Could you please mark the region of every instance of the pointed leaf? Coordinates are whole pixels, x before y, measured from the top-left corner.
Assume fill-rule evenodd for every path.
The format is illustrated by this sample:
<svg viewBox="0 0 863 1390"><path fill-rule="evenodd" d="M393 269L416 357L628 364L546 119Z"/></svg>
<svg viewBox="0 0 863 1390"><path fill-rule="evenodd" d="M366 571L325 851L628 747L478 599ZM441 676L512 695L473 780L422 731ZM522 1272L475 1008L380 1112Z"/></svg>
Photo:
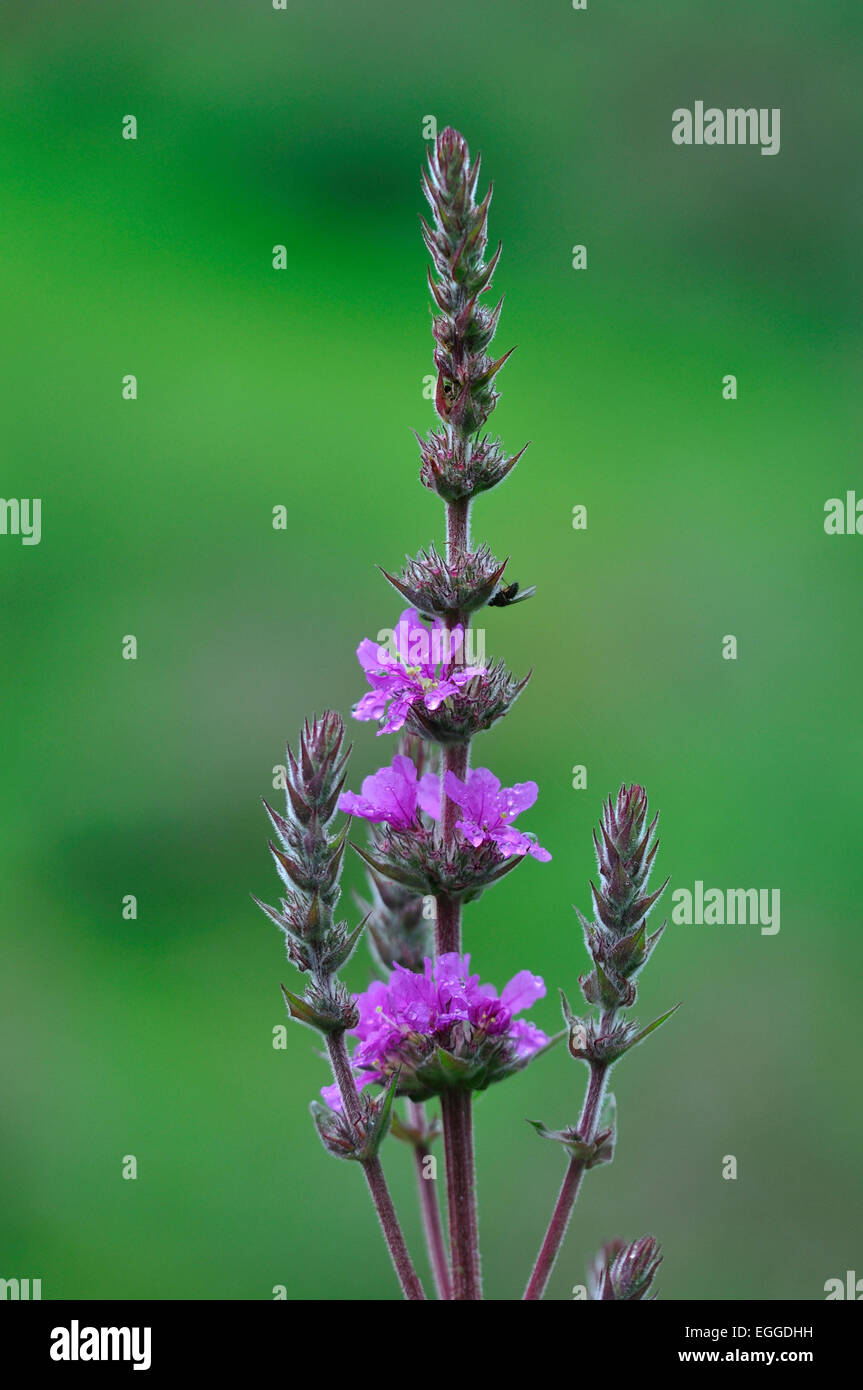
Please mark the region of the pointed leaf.
<svg viewBox="0 0 863 1390"><path fill-rule="evenodd" d="M443 1073L449 1076L454 1080L460 1080L471 1071L473 1064L467 1059L457 1057L438 1045L435 1052L436 1059Z"/></svg>
<svg viewBox="0 0 863 1390"><path fill-rule="evenodd" d="M572 1009L565 993L561 987L559 991L562 1006L563 1016L568 1028L579 1020Z"/></svg>
<svg viewBox="0 0 863 1390"><path fill-rule="evenodd" d="M678 1003L639 1032L635 1036L628 1045L627 1050L639 1043L656 1030L675 1013L680 1006L680 1003Z"/></svg>
<svg viewBox="0 0 863 1390"><path fill-rule="evenodd" d="M400 869L393 865L382 863L374 858L354 842L350 840L351 847L368 866L382 877L415 889L418 892L428 891L428 887L425 877L408 869Z"/></svg>
<svg viewBox="0 0 863 1390"><path fill-rule="evenodd" d="M289 932L288 924L278 911L257 898L254 894L249 894L253 901L283 932Z"/></svg>
<svg viewBox="0 0 863 1390"><path fill-rule="evenodd" d="M393 1111L393 1104L400 1077L400 1069L393 1074L389 1083L381 1098L375 1103L379 1106L373 1126L369 1131L363 1148L362 1159L366 1160L376 1155L384 1138L389 1130Z"/></svg>

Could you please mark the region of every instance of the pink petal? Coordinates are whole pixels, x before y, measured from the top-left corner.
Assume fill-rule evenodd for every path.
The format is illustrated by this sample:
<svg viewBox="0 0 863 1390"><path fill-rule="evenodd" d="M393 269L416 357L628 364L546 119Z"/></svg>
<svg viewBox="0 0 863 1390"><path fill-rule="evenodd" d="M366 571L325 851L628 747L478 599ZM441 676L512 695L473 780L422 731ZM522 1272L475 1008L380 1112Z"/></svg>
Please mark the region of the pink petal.
<svg viewBox="0 0 863 1390"><path fill-rule="evenodd" d="M544 997L546 993L546 987L543 979L527 970L522 970L512 978L504 988L501 995L501 1000L511 1012L517 1013L529 1008L539 999Z"/></svg>
<svg viewBox="0 0 863 1390"><path fill-rule="evenodd" d="M506 820L511 820L523 811L529 809L536 802L538 794L538 786L534 781L515 784L512 788L504 788L500 796L501 807Z"/></svg>
<svg viewBox="0 0 863 1390"><path fill-rule="evenodd" d="M439 818L441 800L439 779L437 775L429 772L424 774L418 781L418 804L423 811L434 819Z"/></svg>

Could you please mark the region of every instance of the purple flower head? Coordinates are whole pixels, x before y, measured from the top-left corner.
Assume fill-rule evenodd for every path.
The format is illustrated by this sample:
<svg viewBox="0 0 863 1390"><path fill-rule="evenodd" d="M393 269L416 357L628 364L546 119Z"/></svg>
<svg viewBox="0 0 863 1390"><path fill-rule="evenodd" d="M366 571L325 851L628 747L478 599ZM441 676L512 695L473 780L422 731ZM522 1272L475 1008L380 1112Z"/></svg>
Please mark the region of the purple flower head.
<svg viewBox="0 0 863 1390"><path fill-rule="evenodd" d="M491 841L505 857L528 854L542 862L548 862L552 856L528 834L515 829L512 822L521 811L529 809L536 800L539 790L535 782L519 783L510 788L502 788L499 780L486 768L471 769L464 783L452 772L446 772L445 787L447 796L462 808L463 815L455 825L474 847Z"/></svg>
<svg viewBox="0 0 863 1390"><path fill-rule="evenodd" d="M454 1085L479 1090L521 1068L550 1041L532 1022L514 1018L546 994L544 980L525 969L512 978L499 996L492 985L481 984L479 974L469 974L470 954L443 953L435 963L426 957L422 975L395 965L388 982L374 982L366 992L355 997L360 1020L352 1032L359 1040L352 1059L358 1090L374 1082L385 1082L396 1071L400 1072L398 1092L422 1099ZM322 1096L334 1108L340 1108L338 1089L332 1086L322 1089Z"/></svg>
<svg viewBox="0 0 863 1390"><path fill-rule="evenodd" d="M421 622L415 609L407 609L401 615L393 636L394 652L368 639L363 640L356 651L371 688L354 707L353 714L359 720L383 720L379 733L393 732L403 727L412 705L422 704L429 711L436 711L446 698L454 694L469 681L486 671L482 666L455 666L454 661L464 644L464 628L460 623L451 629L438 617L430 627Z"/></svg>
<svg viewBox="0 0 863 1390"><path fill-rule="evenodd" d="M418 807L432 817L438 816L440 808L440 786L438 777L430 772L419 777L413 760L405 755L396 754L391 765L364 779L361 794L346 791L339 796L338 810L374 822L386 821L393 829L405 830L415 822Z"/></svg>

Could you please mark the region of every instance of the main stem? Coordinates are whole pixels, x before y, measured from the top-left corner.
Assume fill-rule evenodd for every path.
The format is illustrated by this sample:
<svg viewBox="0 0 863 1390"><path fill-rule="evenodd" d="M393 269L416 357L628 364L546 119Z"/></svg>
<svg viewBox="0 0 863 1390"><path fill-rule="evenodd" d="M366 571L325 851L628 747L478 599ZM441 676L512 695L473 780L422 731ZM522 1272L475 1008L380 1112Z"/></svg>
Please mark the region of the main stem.
<svg viewBox="0 0 863 1390"><path fill-rule="evenodd" d="M470 1092L454 1089L442 1093L441 1097L447 1176L449 1226L454 1300L475 1301L482 1298L476 1203L472 1123L472 1097Z"/></svg>
<svg viewBox="0 0 863 1390"><path fill-rule="evenodd" d="M447 1198L454 1300L479 1301L482 1297L476 1200L471 1095L454 1089L441 1097L446 1166ZM469 744L447 745L442 762L442 801L441 836L444 846L454 845L460 809L445 793L445 774L450 771L462 781L467 777L469 765ZM436 954L461 951L461 902L441 893L436 902ZM470 500L465 499L446 504L446 546L448 564L456 564L468 553ZM469 614L453 613L447 625L451 630L460 622L467 631ZM455 659L464 663L463 646Z"/></svg>
<svg viewBox="0 0 863 1390"><path fill-rule="evenodd" d="M467 776L469 761L469 744L456 744L445 747L442 763L442 802L441 837L444 845L452 845L456 837L456 822L461 814L461 809L444 792L446 772L451 772L463 782ZM436 897L436 955L440 955L449 952L461 953L461 902L443 893Z"/></svg>
<svg viewBox="0 0 863 1390"><path fill-rule="evenodd" d="M542 1298L567 1231L573 1209L579 1193L585 1170L585 1160L572 1157L570 1161L537 1259L523 1296L525 1301L535 1301ZM592 1063L588 1088L578 1126L578 1137L585 1143L592 1143L596 1135L600 1112L610 1068L607 1063ZM614 1011L603 1019L604 1026L612 1026L614 1018Z"/></svg>
<svg viewBox="0 0 863 1390"><path fill-rule="evenodd" d="M465 742L446 746L443 753L441 775L441 840L445 847L452 846L456 839L456 823L461 813L459 806L445 794L446 774L450 771L462 781L468 776L470 745ZM470 499L463 499L446 505L446 549L448 565L456 565L469 551ZM439 894L436 905L436 954L461 951L461 903L445 894ZM448 616L447 626L450 631L461 623L466 634L469 623L469 614L454 612ZM464 644L455 655L454 664L464 664Z"/></svg>
<svg viewBox="0 0 863 1390"><path fill-rule="evenodd" d="M447 550L447 560L451 563L467 554L469 543L470 497L446 504ZM468 440L465 448L469 448Z"/></svg>
<svg viewBox="0 0 863 1390"><path fill-rule="evenodd" d="M398 1278L405 1298L411 1301L425 1301L425 1294L409 1254L379 1158L375 1156L361 1163ZM348 1056L343 1032L327 1034L327 1047L335 1079L339 1087L344 1112L355 1134L359 1137L362 1132L362 1116L354 1078Z"/></svg>

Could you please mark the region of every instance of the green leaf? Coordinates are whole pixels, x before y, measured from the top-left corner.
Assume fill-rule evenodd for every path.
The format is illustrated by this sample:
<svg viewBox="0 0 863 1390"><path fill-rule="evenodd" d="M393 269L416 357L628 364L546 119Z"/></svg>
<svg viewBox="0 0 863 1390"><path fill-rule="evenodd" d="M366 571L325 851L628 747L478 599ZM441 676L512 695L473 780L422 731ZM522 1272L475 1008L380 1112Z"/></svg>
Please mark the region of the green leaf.
<svg viewBox="0 0 863 1390"><path fill-rule="evenodd" d="M354 842L350 840L351 847L367 865L380 875L395 882L414 889L418 893L425 893L429 891L429 885L424 876L407 868L403 869L398 868L389 863L380 862L370 855Z"/></svg>
<svg viewBox="0 0 863 1390"><path fill-rule="evenodd" d="M435 1056L442 1072L454 1080L461 1080L474 1068L474 1064L469 1060L457 1057L438 1046Z"/></svg>
<svg viewBox="0 0 863 1390"><path fill-rule="evenodd" d="M341 969L351 957L357 945L368 920L370 912L355 929L349 934L338 948L327 953L327 966L334 973Z"/></svg>
<svg viewBox="0 0 863 1390"><path fill-rule="evenodd" d="M600 1002L605 1009L617 1007L621 1004L620 992L614 984L603 966L597 961L595 967L599 998L596 1002Z"/></svg>
<svg viewBox="0 0 863 1390"><path fill-rule="evenodd" d="M282 985L280 986L290 1014L294 1020L324 1033L333 1033L344 1029L344 1022L340 1019L326 1016L318 1012L304 999L288 990Z"/></svg>
<svg viewBox="0 0 863 1390"><path fill-rule="evenodd" d="M569 1028L577 1019L570 1005L567 997L563 989L559 989L564 1020Z"/></svg>
<svg viewBox="0 0 863 1390"><path fill-rule="evenodd" d="M546 1044L536 1050L530 1057L531 1062L535 1061L538 1057L549 1051L568 1036L568 1029L563 1029L550 1037Z"/></svg>
<svg viewBox="0 0 863 1390"><path fill-rule="evenodd" d="M656 1030L675 1013L680 1006L680 1003L678 1003L639 1032L628 1045L627 1050L639 1043Z"/></svg>
<svg viewBox="0 0 863 1390"><path fill-rule="evenodd" d="M596 1161L608 1161L603 1159L596 1160L597 1151L595 1143L586 1143L578 1138L572 1130L558 1131L551 1131L541 1122L529 1120L527 1121L541 1137L560 1143L574 1159L584 1162L588 1168Z"/></svg>
<svg viewBox="0 0 863 1390"><path fill-rule="evenodd" d="M400 1076L400 1071L395 1071L383 1095L377 1103L380 1105L373 1128L369 1131L362 1152L362 1159L367 1159L376 1156L383 1140L389 1130L393 1111L393 1104Z"/></svg>
<svg viewBox="0 0 863 1390"><path fill-rule="evenodd" d="M559 1140L561 1137L559 1133L549 1130L547 1126L542 1122L530 1120L526 1120L536 1131L541 1137Z"/></svg>
<svg viewBox="0 0 863 1390"><path fill-rule="evenodd" d="M515 869L523 860L524 856L520 855L506 860L499 868L489 874L484 880L484 885L490 885L500 880Z"/></svg>

